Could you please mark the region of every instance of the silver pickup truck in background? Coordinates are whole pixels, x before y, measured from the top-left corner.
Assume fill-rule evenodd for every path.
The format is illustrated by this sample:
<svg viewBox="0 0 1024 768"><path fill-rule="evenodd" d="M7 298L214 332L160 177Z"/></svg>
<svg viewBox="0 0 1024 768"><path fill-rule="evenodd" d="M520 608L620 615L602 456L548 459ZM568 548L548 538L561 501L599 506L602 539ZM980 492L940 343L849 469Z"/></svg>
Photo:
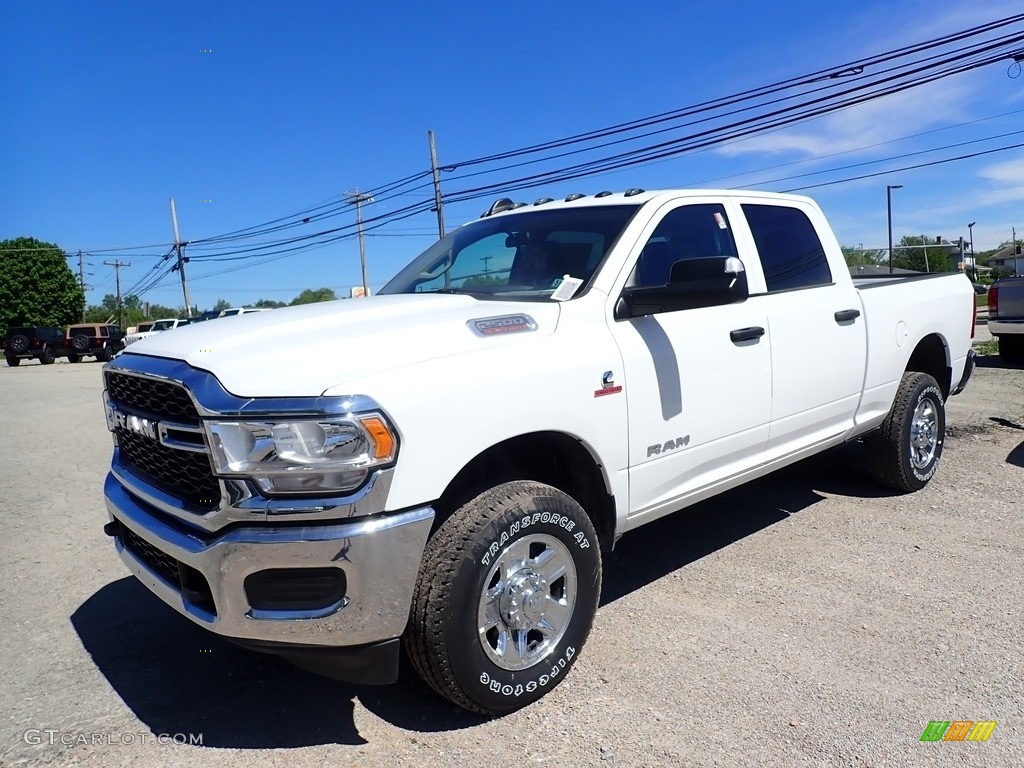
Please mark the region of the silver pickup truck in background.
<svg viewBox="0 0 1024 768"><path fill-rule="evenodd" d="M989 310L988 329L998 341L999 354L1002 360L1009 363L1024 363L1024 277L1002 278L991 285L988 292L988 306Z"/></svg>

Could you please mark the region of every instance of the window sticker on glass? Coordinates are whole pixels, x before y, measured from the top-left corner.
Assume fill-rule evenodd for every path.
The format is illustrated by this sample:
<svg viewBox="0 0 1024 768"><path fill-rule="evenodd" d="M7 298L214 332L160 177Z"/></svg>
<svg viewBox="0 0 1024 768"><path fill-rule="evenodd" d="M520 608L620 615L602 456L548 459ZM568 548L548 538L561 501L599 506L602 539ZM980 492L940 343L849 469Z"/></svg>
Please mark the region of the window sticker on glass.
<svg viewBox="0 0 1024 768"><path fill-rule="evenodd" d="M558 301L565 301L572 298L584 281L581 279L565 275L561 280L556 289L551 295L551 299Z"/></svg>
<svg viewBox="0 0 1024 768"><path fill-rule="evenodd" d="M713 215L720 229L724 230L728 228L727 224L724 218L720 212L715 212Z"/></svg>

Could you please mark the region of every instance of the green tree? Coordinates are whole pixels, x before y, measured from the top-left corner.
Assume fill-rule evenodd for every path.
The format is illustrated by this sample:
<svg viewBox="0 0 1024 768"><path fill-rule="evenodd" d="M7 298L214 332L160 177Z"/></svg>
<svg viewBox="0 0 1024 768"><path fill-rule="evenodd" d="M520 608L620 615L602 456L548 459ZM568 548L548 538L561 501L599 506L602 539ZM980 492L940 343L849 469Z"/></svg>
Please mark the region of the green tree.
<svg viewBox="0 0 1024 768"><path fill-rule="evenodd" d="M212 309L215 311L222 311L228 309L232 307L231 303L224 299L218 299L218 300Z"/></svg>
<svg viewBox="0 0 1024 768"><path fill-rule="evenodd" d="M148 319L154 319L184 317L184 316L179 309L156 304L151 304L149 310Z"/></svg>
<svg viewBox="0 0 1024 768"><path fill-rule="evenodd" d="M287 303L268 299L260 299L252 306L259 308L278 308L287 306Z"/></svg>
<svg viewBox="0 0 1024 768"><path fill-rule="evenodd" d="M877 249L864 249L862 243L855 247L847 246L841 247L844 258L848 266L878 265L884 263L888 264L888 257L887 252Z"/></svg>
<svg viewBox="0 0 1024 768"><path fill-rule="evenodd" d="M953 264L949 256L949 246L945 246L927 242L923 236L903 236L898 244L900 248L894 247L893 260L893 267L922 272L946 272L953 270Z"/></svg>
<svg viewBox="0 0 1024 768"><path fill-rule="evenodd" d="M77 322L80 318L85 304L84 295L78 282L70 268L63 252L57 245L26 237L0 241L0 327L19 324L32 325L61 326Z"/></svg>
<svg viewBox="0 0 1024 768"><path fill-rule="evenodd" d="M302 291L290 304L291 306L336 300L336 296L334 290L327 288L321 288L319 289L307 289Z"/></svg>

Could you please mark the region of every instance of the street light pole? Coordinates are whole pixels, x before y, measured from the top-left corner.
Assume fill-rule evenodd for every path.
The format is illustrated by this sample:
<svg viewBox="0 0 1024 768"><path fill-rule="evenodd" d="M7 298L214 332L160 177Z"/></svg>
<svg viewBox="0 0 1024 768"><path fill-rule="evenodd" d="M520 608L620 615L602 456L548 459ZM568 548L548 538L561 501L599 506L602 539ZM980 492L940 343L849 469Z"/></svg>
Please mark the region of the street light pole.
<svg viewBox="0 0 1024 768"><path fill-rule="evenodd" d="M970 246L973 280L975 283L978 279L977 274L977 269L974 249L973 240L973 226L977 223L975 222L968 223Z"/></svg>
<svg viewBox="0 0 1024 768"><path fill-rule="evenodd" d="M888 246L889 268L890 275L893 273L893 255L892 232L892 217L891 194L891 190L902 188L902 185L887 185L887 212L888 234Z"/></svg>

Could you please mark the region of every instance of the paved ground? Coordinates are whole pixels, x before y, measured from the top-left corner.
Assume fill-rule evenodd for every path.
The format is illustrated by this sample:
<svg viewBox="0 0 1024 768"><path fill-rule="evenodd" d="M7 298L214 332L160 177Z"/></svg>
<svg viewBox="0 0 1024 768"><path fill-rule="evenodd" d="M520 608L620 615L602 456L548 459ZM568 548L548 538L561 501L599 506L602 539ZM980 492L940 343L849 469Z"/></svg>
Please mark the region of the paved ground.
<svg viewBox="0 0 1024 768"><path fill-rule="evenodd" d="M455 765L812 766L1021 765L1024 752L1024 670L1021 653L1024 595L1024 374L985 357L969 390L950 402L950 437L940 472L927 490L910 496L890 496L866 479L860 446L847 446L629 534L606 563L605 587L594 631L575 668L561 686L534 706L496 721L474 718L442 702L407 672L395 687L363 688L330 682L209 637L149 595L125 571L100 529L106 518L99 490L111 447L100 404L100 364L0 367L0 403L5 427L0 447L5 489L0 506L0 765L272 765L451 766ZM921 732L933 720L997 720L987 743L920 743ZM202 745L158 744L156 734L201 735Z"/></svg>

